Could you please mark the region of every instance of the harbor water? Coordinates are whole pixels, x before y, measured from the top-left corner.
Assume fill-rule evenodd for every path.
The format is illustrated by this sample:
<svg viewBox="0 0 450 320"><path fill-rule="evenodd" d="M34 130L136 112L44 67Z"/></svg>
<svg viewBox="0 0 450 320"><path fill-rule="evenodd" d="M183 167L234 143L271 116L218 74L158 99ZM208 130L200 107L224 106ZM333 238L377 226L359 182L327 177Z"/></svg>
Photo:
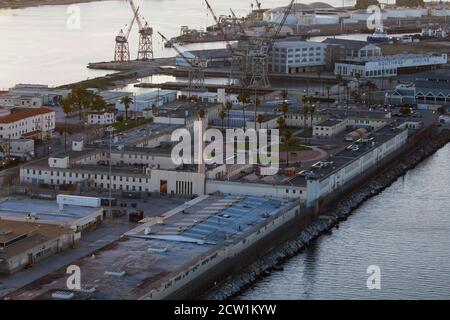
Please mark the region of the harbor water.
<svg viewBox="0 0 450 320"><path fill-rule="evenodd" d="M131 21L132 13L130 5L124 0L105 1L76 4L79 9L79 29L73 27L78 25L71 18L74 11L70 11L68 5L34 7L12 10L0 8L0 33L2 37L2 50L0 50L0 89L6 89L18 83L37 83L53 85L61 85L111 73L110 71L90 70L86 68L88 62L113 61L115 35ZM169 1L151 0L134 0L140 7L140 12L154 29L153 43L155 57L174 56L175 52L171 49L164 48L162 40L156 32L159 31L167 37L178 36L181 26L185 25L192 28L203 29L215 22L208 12L203 0L173 0ZM227 1L211 0L211 4L218 15L229 15L232 7L238 16L245 15L251 10L250 1L231 0ZM136 57L138 38L137 29L135 25L129 40L132 59ZM224 43L184 45L182 50L225 47ZM288 4L288 0L271 0L262 2L264 7L274 7ZM342 6L343 2L339 0L328 1L330 5ZM354 4L353 0L345 0L344 5ZM312 0L307 0L302 3L315 2Z"/></svg>
<svg viewBox="0 0 450 320"><path fill-rule="evenodd" d="M351 217L330 235L321 236L303 253L292 258L285 263L283 271L275 271L269 276L263 279L241 294L238 299L424 299L450 299L450 201L448 190L450 179L450 143L434 154L377 196L369 200L356 210ZM367 283L369 266L378 266L380 270L381 289L368 290Z"/></svg>

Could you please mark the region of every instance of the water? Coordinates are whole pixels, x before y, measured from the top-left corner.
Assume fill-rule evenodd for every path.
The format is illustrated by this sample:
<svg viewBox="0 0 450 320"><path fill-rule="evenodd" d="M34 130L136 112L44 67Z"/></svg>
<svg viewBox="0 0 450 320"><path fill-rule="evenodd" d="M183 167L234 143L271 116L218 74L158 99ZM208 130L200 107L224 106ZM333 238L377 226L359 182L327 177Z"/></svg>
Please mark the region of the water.
<svg viewBox="0 0 450 320"><path fill-rule="evenodd" d="M330 236L324 236L318 239L310 249L286 262L283 272L276 272L262 280L240 296L240 299L370 299L450 299L450 201L448 189L450 178L450 144L447 145L379 195L369 200L362 206ZM366 270L369 265L378 265L381 269L381 290L368 290L366 286L367 275Z"/></svg>
<svg viewBox="0 0 450 320"><path fill-rule="evenodd" d="M106 71L90 70L86 68L88 62L109 61L113 59L115 35L131 21L132 14L129 4L122 0L77 4L81 10L81 30L71 30L67 28L68 17L67 10L68 6L44 6L13 10L0 9L0 33L2 40L0 55L0 89L6 89L17 83L40 83L52 85L65 84L110 73ZM159 36L155 31L160 31L168 38L179 34L180 26L185 25L195 28L204 28L214 23L202 0L134 0L141 7L140 11L154 29L154 49L156 57L176 55L172 49L165 49ZM226 1L212 0L210 2L218 15L224 14L229 15L229 7L233 8L238 16L249 13L251 0L230 0ZM129 39L132 58L136 56L138 36L136 25ZM215 48L224 47L224 43L186 45L185 49ZM273 7L287 4L288 0L263 1L264 7ZM338 6L342 5L342 0L332 0L327 3ZM344 0L345 5L353 4L355 0ZM305 3L315 2L312 0L306 0Z"/></svg>

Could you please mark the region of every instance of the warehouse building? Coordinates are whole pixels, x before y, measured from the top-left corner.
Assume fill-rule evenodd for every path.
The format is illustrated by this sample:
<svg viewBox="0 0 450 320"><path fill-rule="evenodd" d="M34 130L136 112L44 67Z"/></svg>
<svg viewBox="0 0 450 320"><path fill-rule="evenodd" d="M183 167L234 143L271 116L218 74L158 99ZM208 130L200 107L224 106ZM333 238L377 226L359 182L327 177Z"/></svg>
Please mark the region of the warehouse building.
<svg viewBox="0 0 450 320"><path fill-rule="evenodd" d="M70 228L76 232L80 232L94 228L103 220L103 210L100 205L100 199L96 198L82 197L58 196L57 201L43 200L24 198L17 198L5 199L0 201L0 221L10 221L33 222Z"/></svg>
<svg viewBox="0 0 450 320"><path fill-rule="evenodd" d="M369 58L355 58L342 60L335 62L335 74L345 77L353 77L358 74L363 78L385 78L397 76L398 74L419 72L424 70L438 68L446 64L448 60L447 54L430 54L422 53L420 54L400 54L388 56L376 56Z"/></svg>
<svg viewBox="0 0 450 320"><path fill-rule="evenodd" d="M0 274L11 274L19 271L25 268L31 267L40 261L50 256L58 253L75 246L76 242L80 239L80 233L66 227L42 223L19 221L9 221L1 219L0 222Z"/></svg>

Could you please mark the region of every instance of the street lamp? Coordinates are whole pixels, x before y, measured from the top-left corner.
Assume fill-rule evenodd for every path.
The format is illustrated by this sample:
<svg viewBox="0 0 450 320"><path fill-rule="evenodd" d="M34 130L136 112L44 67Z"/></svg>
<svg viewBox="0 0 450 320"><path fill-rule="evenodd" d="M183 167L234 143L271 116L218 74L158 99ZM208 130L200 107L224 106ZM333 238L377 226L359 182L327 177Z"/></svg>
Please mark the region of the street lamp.
<svg viewBox="0 0 450 320"><path fill-rule="evenodd" d="M109 214L111 218L112 216L112 143L114 131L114 128L111 126L107 128L106 131L110 133L109 150L109 197L108 201L109 209Z"/></svg>

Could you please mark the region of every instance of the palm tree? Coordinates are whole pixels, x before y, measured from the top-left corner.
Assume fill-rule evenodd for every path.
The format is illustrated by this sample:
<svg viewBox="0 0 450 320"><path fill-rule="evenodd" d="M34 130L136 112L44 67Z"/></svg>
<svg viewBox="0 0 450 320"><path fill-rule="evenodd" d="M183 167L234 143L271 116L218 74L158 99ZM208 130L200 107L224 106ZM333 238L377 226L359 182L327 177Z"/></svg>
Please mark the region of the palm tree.
<svg viewBox="0 0 450 320"><path fill-rule="evenodd" d="M134 103L134 102L133 98L127 95L122 98L121 98L120 102L124 105L125 113L125 121L129 120L128 119L128 110L130 107L130 105Z"/></svg>
<svg viewBox="0 0 450 320"><path fill-rule="evenodd" d="M226 112L222 109L219 113L218 115L221 120L222 124L222 131L224 128L224 120L226 116Z"/></svg>
<svg viewBox="0 0 450 320"><path fill-rule="evenodd" d="M346 111L348 114L349 102L349 85L348 81L344 79L343 81L342 79L342 84L345 90L346 104Z"/></svg>
<svg viewBox="0 0 450 320"><path fill-rule="evenodd" d="M338 91L338 98L340 102L341 99L340 86L341 86L343 79L341 75L339 74L337 74L336 77L337 84L338 88L337 87Z"/></svg>
<svg viewBox="0 0 450 320"><path fill-rule="evenodd" d="M228 100L227 102L226 100L225 107L227 111L227 127L229 127L230 123L229 125L230 119L230 111L231 111L233 106L232 102Z"/></svg>
<svg viewBox="0 0 450 320"><path fill-rule="evenodd" d="M249 97L248 93L242 92L238 95L237 99L241 104L242 105L243 117L244 124L244 128L246 128L246 124L245 109L245 104L248 103L249 99Z"/></svg>
<svg viewBox="0 0 450 320"><path fill-rule="evenodd" d="M282 91L281 89L280 96L283 101L287 99L288 95L288 91L287 89L283 89Z"/></svg>
<svg viewBox="0 0 450 320"><path fill-rule="evenodd" d="M259 129L261 130L262 123L264 122L264 115L260 114L258 114L256 118L256 122L259 123Z"/></svg>
<svg viewBox="0 0 450 320"><path fill-rule="evenodd" d="M197 115L199 119L199 120L203 120L204 119L206 115L206 111L202 108L201 108L197 110Z"/></svg>
<svg viewBox="0 0 450 320"><path fill-rule="evenodd" d="M260 99L255 96L253 103L254 102L254 113L255 121L257 117L257 109L261 103ZM256 121L255 122L255 131L256 129Z"/></svg>
<svg viewBox="0 0 450 320"><path fill-rule="evenodd" d="M327 95L327 101L328 101L327 103L329 109L330 106L330 92L331 88L328 84L326 87Z"/></svg>
<svg viewBox="0 0 450 320"><path fill-rule="evenodd" d="M277 118L277 122L276 120L278 126L280 130L284 130L282 129L284 128L286 123L285 124L285 119L282 117Z"/></svg>
<svg viewBox="0 0 450 320"><path fill-rule="evenodd" d="M286 117L286 115L289 109L289 108L288 104L284 101L283 101L280 106L280 111L283 113L284 117L285 119Z"/></svg>
<svg viewBox="0 0 450 320"><path fill-rule="evenodd" d="M303 115L304 125L304 131L307 127L307 116L309 113L309 108L306 103L304 103L301 110ZM307 101L307 97L305 100ZM306 97L308 96L303 96Z"/></svg>
<svg viewBox="0 0 450 320"><path fill-rule="evenodd" d="M292 144L292 132L289 130L285 130L283 134L284 140L284 144L286 152L286 160L288 166L289 164L289 148Z"/></svg>
<svg viewBox="0 0 450 320"><path fill-rule="evenodd" d="M322 93L323 91L323 83L319 80L321 80L321 76L322 72L319 68L316 72L316 74L321 85L320 90L321 88ZM320 93L319 95L321 95Z"/></svg>
<svg viewBox="0 0 450 320"><path fill-rule="evenodd" d="M315 105L313 104L309 107L310 121L310 127L313 128L313 117L315 113L316 109Z"/></svg>

